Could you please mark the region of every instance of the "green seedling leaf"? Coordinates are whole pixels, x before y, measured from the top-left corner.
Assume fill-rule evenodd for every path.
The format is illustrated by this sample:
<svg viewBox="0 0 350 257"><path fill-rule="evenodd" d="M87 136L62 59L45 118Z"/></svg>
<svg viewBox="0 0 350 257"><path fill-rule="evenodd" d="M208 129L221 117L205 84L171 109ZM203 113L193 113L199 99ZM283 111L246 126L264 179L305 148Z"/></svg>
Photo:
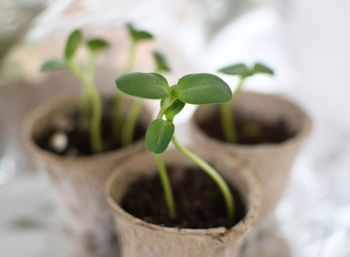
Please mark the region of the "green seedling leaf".
<svg viewBox="0 0 350 257"><path fill-rule="evenodd" d="M177 114L184 108L185 105L186 104L178 99L177 99L164 113L169 121L172 121Z"/></svg>
<svg viewBox="0 0 350 257"><path fill-rule="evenodd" d="M101 50L105 49L109 47L109 43L105 40L100 38L94 38L89 40L88 40L86 44L87 44L88 48L92 51L97 52Z"/></svg>
<svg viewBox="0 0 350 257"><path fill-rule="evenodd" d="M170 72L171 70L164 56L164 55L157 51L155 51L153 52L153 56L156 66L156 70L160 72Z"/></svg>
<svg viewBox="0 0 350 257"><path fill-rule="evenodd" d="M145 140L146 147L150 152L154 153L159 154L165 151L167 148L171 140L174 133L175 128L173 123L169 121L166 121L161 119L157 119L152 122L148 128L146 133Z"/></svg>
<svg viewBox="0 0 350 257"><path fill-rule="evenodd" d="M153 73L144 73L136 72L120 76L116 81L117 88L123 92L130 95L150 99L162 99L170 96L170 89L167 81L164 77L159 74Z"/></svg>
<svg viewBox="0 0 350 257"><path fill-rule="evenodd" d="M217 76L211 74L203 73L196 74L187 75L183 77L179 80L177 85L175 89L177 97L184 103L195 104L203 104L220 103L228 101L231 99L232 95L231 91L227 83Z"/></svg>
<svg viewBox="0 0 350 257"><path fill-rule="evenodd" d="M243 63L240 63L236 64L230 65L220 69L219 72L220 72L231 75L237 75L242 77L246 77L250 75L251 73L250 69L244 64Z"/></svg>
<svg viewBox="0 0 350 257"><path fill-rule="evenodd" d="M128 31L130 36L134 42L138 42L140 41L153 39L153 35L149 32L143 30L139 30L134 27L130 22L129 24L127 24Z"/></svg>
<svg viewBox="0 0 350 257"><path fill-rule="evenodd" d="M272 75L274 75L274 73L273 69L272 69L266 65L261 63L255 63L254 67L253 68L253 73L255 74L262 73Z"/></svg>
<svg viewBox="0 0 350 257"><path fill-rule="evenodd" d="M65 62L61 60L55 59L50 59L52 60L48 60L42 64L41 69L41 71L56 71L61 70L65 68Z"/></svg>
<svg viewBox="0 0 350 257"><path fill-rule="evenodd" d="M69 36L66 43L65 50L65 59L68 60L72 59L77 49L81 43L83 39L83 37L82 32L79 30L74 30Z"/></svg>

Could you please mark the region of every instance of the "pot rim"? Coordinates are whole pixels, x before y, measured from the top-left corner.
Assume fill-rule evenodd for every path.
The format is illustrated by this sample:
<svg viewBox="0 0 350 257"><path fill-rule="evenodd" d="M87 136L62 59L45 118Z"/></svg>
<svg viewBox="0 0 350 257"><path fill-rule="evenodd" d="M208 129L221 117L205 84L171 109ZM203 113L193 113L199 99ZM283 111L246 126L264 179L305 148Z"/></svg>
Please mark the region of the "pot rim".
<svg viewBox="0 0 350 257"><path fill-rule="evenodd" d="M244 90L240 92L239 91L239 95L252 95L260 97L270 98L271 100L280 104L286 105L293 109L300 114L303 120L302 124L302 128L293 136L279 143L268 143L253 145L234 144L214 138L205 134L202 129L199 128L195 120L199 107L195 111L192 116L190 124L191 128L195 130L197 134L209 141L222 146L229 148L235 148L236 151L247 152L254 151L258 152L260 151L264 152L269 151L280 151L281 148L286 147L290 145L297 144L305 139L311 133L312 127L312 121L310 117L305 110L304 110L294 102L278 94L270 94L254 91Z"/></svg>
<svg viewBox="0 0 350 257"><path fill-rule="evenodd" d="M46 160L51 163L56 163L62 165L67 165L67 166L80 164L83 165L89 165L95 163L101 163L115 158L116 154L125 155L133 151L136 147L142 149L144 146L143 142L143 138L136 141L131 145L126 147L105 152L97 154L85 156L61 156L46 150L40 147L33 139L33 131L35 126L39 119L46 116L53 110L58 108L62 106L70 105L74 105L79 102L80 95L75 94L67 94L51 99L47 100L36 107L27 115L24 121L22 133L24 138L26 147L32 152L36 155ZM146 107L141 115L149 115L150 119L152 117L151 113ZM102 95L103 98L108 97L107 95Z"/></svg>
<svg viewBox="0 0 350 257"><path fill-rule="evenodd" d="M215 228L201 229L179 228L162 226L147 222L139 218L134 216L123 209L114 199L110 192L113 186L115 180L117 180L120 175L124 165L133 161L137 157L133 157L114 170L107 180L105 186L105 194L108 203L113 212L116 213L123 218L136 225L147 229L161 233L166 233L175 235L192 236L208 236L216 239L221 242L228 241L230 237L244 234L248 231L250 227L256 223L258 217L261 204L262 194L260 183L255 175L246 169L252 169L248 166L245 166L241 171L237 171L244 179L249 189L249 194L245 201L247 212L245 216L237 223L232 227L228 229L224 227L217 227ZM172 149L167 151L167 154L173 154L171 153L177 150ZM228 162L223 158L223 161L229 166ZM143 154L151 154L144 151Z"/></svg>

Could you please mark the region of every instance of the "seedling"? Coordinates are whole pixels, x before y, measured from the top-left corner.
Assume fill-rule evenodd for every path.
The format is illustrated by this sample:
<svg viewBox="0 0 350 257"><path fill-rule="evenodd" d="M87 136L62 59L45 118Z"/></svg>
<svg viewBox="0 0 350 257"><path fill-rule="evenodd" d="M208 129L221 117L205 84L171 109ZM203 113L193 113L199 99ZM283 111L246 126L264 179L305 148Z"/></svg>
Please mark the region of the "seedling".
<svg viewBox="0 0 350 257"><path fill-rule="evenodd" d="M235 89L232 94L232 99L225 103L220 105L220 117L221 123L226 141L232 143L238 143L238 138L237 131L233 115L233 106L235 102L236 97L238 93L242 88L244 83L247 78L255 75L256 74L263 74L274 75L274 71L267 66L261 63L255 63L252 67L248 67L246 64L240 63L225 67L219 70L221 72L226 74L239 76L239 81ZM255 133L259 128L251 126L246 130L250 133Z"/></svg>
<svg viewBox="0 0 350 257"><path fill-rule="evenodd" d="M137 47L143 42L148 41L153 39L154 37L151 33L143 30L139 30L135 28L132 24L127 24L128 33L130 38L131 42L127 57L123 71L123 73L131 72L135 62L136 56ZM134 101L131 107L127 117L121 129L121 142L123 146L129 146L132 142L134 133L136 126L137 121L140 115L144 103L143 99L138 99ZM123 115L123 107L125 100L121 92L117 92L115 99L115 111L114 128L115 136L118 136L117 132ZM170 70L169 66L164 56L158 51L153 51L153 57L155 64L155 72L169 72Z"/></svg>
<svg viewBox="0 0 350 257"><path fill-rule="evenodd" d="M175 129L174 120L175 116L181 112L185 104L194 104L198 105L203 104L222 103L228 101L232 98L232 94L228 85L221 79L215 75L204 73L192 74L186 75L179 79L175 86L170 87L166 78L157 73L131 73L117 77L116 84L119 90L129 95L147 99L156 99L160 100L160 109L157 116L149 126L146 133L145 142L146 147L154 156L165 197L166 204L170 218L176 218L176 207L172 189L169 180L167 169L162 158L162 154L167 148L171 140L178 151L198 166L204 172L209 175L219 188L223 196L226 206L228 223L232 224L234 216L234 200L231 192L227 184L215 169L179 142L174 134Z"/></svg>
<svg viewBox="0 0 350 257"><path fill-rule="evenodd" d="M71 73L81 81L81 95L79 119L79 127L83 130L89 130L91 144L93 152L98 153L103 150L101 131L102 107L102 100L95 84L95 65L97 54L109 46L108 41L98 38L85 40L85 44L89 54L89 58L86 64L81 67L77 64L75 58L78 51L84 41L82 31L76 30L69 35L65 45L64 56L62 60L56 59L52 59L45 62L40 69L43 71L55 71L64 69L68 69ZM120 91L115 95L114 104L114 109L112 122L114 137L120 139L122 146L126 146L132 143L135 127L144 103L142 99L137 99L130 108L128 117L123 121L123 106L126 99ZM136 55L136 51L141 42L153 39L153 35L146 31L136 29L132 24L127 24L127 28L131 42L123 72L130 72L134 64ZM158 52L154 52L153 56L155 63L155 71L162 72L171 71L163 55Z"/></svg>
<svg viewBox="0 0 350 257"><path fill-rule="evenodd" d="M95 79L96 62L97 56L102 50L106 49L109 45L106 40L99 38L84 40L82 32L79 30L74 30L69 36L66 42L65 47L63 60L57 59L52 59L45 62L40 69L43 71L54 71L63 69L67 69L76 77L80 80L82 86L81 89L81 95L79 119L80 128L83 130L89 129L90 138L90 142L93 152L98 153L103 150L101 130L102 106L102 102L101 97L96 86ZM75 57L78 50L82 45L85 40L85 45L89 55L88 60L84 67L80 67L76 62L74 57Z"/></svg>
<svg viewBox="0 0 350 257"><path fill-rule="evenodd" d="M135 62L136 58L137 49L140 44L145 41L151 41L154 37L151 33L143 30L136 29L133 25L129 23L127 27L128 32L131 43L128 52L125 64L122 71L123 74L131 72ZM138 98L133 104L130 109L128 117L125 121L120 133L120 137L122 145L126 146L131 144L132 142L137 120L139 116L143 106L143 100ZM120 126L123 116L123 109L125 98L121 92L117 92L115 96L114 109L113 129L115 138L119 136Z"/></svg>

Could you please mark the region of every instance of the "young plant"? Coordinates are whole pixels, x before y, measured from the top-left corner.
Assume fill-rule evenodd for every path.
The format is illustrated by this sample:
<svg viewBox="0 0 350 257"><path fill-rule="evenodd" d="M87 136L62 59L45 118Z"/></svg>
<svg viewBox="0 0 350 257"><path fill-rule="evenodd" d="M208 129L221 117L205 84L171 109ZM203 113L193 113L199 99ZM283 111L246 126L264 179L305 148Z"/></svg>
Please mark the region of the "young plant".
<svg viewBox="0 0 350 257"><path fill-rule="evenodd" d="M120 131L120 137L122 146L129 146L132 142L135 131L137 121L144 105L143 99L139 99L135 100L130 108L128 115L120 129L119 129L123 115L123 107L125 100L122 92L117 92L115 99L114 123L113 127L116 138L118 135L118 131ZM136 54L137 48L141 42L152 40L154 37L151 33L143 30L136 29L130 22L127 26L129 36L131 43L128 53L126 62L122 73L127 73L131 71L134 65ZM153 57L155 64L155 72L169 72L170 70L169 66L164 56L158 51L153 51Z"/></svg>
<svg viewBox="0 0 350 257"><path fill-rule="evenodd" d="M273 75L274 71L267 66L261 63L255 63L252 67L248 67L246 64L239 63L222 68L218 71L226 74L239 76L239 81L235 89L232 94L232 98L230 101L220 105L220 117L221 123L226 141L232 143L238 143L238 138L237 131L233 115L233 106L235 102L236 97L238 93L241 89L246 79L256 74L264 74ZM256 131L257 128L250 126L249 131L252 132Z"/></svg>
<svg viewBox="0 0 350 257"><path fill-rule="evenodd" d="M154 156L161 181L170 218L176 218L176 207L172 189L170 184L167 170L162 157L162 153L166 150L171 140L177 150L208 174L218 187L223 195L227 211L228 224L232 224L234 216L234 200L231 192L227 184L215 169L179 142L174 134L175 129L174 120L175 116L181 111L186 104L194 104L198 105L203 104L222 103L230 100L232 96L229 86L221 79L215 75L203 73L195 74L190 74L182 77L175 86L170 87L167 80L161 75L157 73L130 73L119 77L116 81L118 89L129 95L147 99L156 99L160 100L160 109L157 116L149 126L146 133L145 142L146 147Z"/></svg>
<svg viewBox="0 0 350 257"><path fill-rule="evenodd" d="M122 122L123 114L123 109L125 98L121 92L117 92L115 96L114 107L114 111L113 128L115 139L120 135L121 142L124 147L132 143L136 123L143 106L143 101L139 99L140 100L135 101L130 110L130 113L122 128L120 126ZM130 23L127 26L128 34L131 41L126 60L125 64L122 71L123 74L131 72L135 62L137 49L141 42L152 40L154 38L152 34L146 31L137 29Z"/></svg>
<svg viewBox="0 0 350 257"><path fill-rule="evenodd" d="M91 146L94 153L98 153L103 150L101 130L102 108L102 100L95 83L96 58L98 54L109 46L108 42L104 39L98 38L89 39L85 41L85 45L88 51L89 56L86 64L84 67L80 67L76 62L74 57L75 57L78 50L84 42L83 35L80 30L74 30L69 36L65 45L64 56L63 60L53 59L46 61L41 68L42 71L54 71L66 68L76 77L80 80L82 86L81 89L81 97L80 104L79 123L80 129L84 130L89 129L90 141Z"/></svg>

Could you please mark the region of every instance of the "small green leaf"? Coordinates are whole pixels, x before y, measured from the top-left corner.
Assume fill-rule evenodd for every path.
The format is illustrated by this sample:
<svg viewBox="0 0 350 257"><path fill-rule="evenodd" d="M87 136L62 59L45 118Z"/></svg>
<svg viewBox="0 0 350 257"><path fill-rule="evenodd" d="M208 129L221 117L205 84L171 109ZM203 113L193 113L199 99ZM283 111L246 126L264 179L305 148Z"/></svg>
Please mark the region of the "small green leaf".
<svg viewBox="0 0 350 257"><path fill-rule="evenodd" d="M219 72L220 72L231 75L238 75L242 77L246 77L252 74L251 73L250 69L243 63L239 63L237 64L230 65L220 69Z"/></svg>
<svg viewBox="0 0 350 257"><path fill-rule="evenodd" d="M66 60L70 60L74 55L78 47L81 43L83 38L82 32L79 30L74 30L69 36L66 43L65 50L65 56Z"/></svg>
<svg viewBox="0 0 350 257"><path fill-rule="evenodd" d="M177 114L184 108L185 105L186 104L178 99L167 109L166 110L164 114L165 114L168 120L172 121Z"/></svg>
<svg viewBox="0 0 350 257"><path fill-rule="evenodd" d="M133 41L138 42L144 40L148 40L153 39L153 35L149 32L143 30L139 30L134 27L130 22L127 26L129 34Z"/></svg>
<svg viewBox="0 0 350 257"><path fill-rule="evenodd" d="M143 98L154 99L162 99L170 96L170 89L167 81L164 77L159 74L155 73L144 73L136 72L120 76L116 81L117 87L123 92L130 95L139 97Z"/></svg>
<svg viewBox="0 0 350 257"><path fill-rule="evenodd" d="M156 66L156 70L160 72L170 72L171 70L164 56L164 55L157 51L155 51L153 52L153 56Z"/></svg>
<svg viewBox="0 0 350 257"><path fill-rule="evenodd" d="M167 148L171 140L174 133L175 128L173 123L169 121L167 121L160 119L155 119L150 125L147 130L145 138L145 143L146 147L150 152L158 154L164 152Z"/></svg>
<svg viewBox="0 0 350 257"><path fill-rule="evenodd" d="M53 59L49 60L48 60L41 65L41 71L56 71L61 70L65 68L65 62L61 60Z"/></svg>
<svg viewBox="0 0 350 257"><path fill-rule="evenodd" d="M109 47L109 43L105 40L100 38L94 38L89 40L88 40L86 44L90 50L95 52L98 51L102 50Z"/></svg>
<svg viewBox="0 0 350 257"><path fill-rule="evenodd" d="M254 74L261 73L272 75L274 75L274 73L273 69L272 69L266 65L261 63L255 63L254 67L253 68L253 72Z"/></svg>
<svg viewBox="0 0 350 257"><path fill-rule="evenodd" d="M231 99L232 95L231 91L227 83L217 76L212 74L202 73L196 74L190 74L183 77L179 80L175 90L178 98L183 102L191 104L203 104L220 103L228 101Z"/></svg>

